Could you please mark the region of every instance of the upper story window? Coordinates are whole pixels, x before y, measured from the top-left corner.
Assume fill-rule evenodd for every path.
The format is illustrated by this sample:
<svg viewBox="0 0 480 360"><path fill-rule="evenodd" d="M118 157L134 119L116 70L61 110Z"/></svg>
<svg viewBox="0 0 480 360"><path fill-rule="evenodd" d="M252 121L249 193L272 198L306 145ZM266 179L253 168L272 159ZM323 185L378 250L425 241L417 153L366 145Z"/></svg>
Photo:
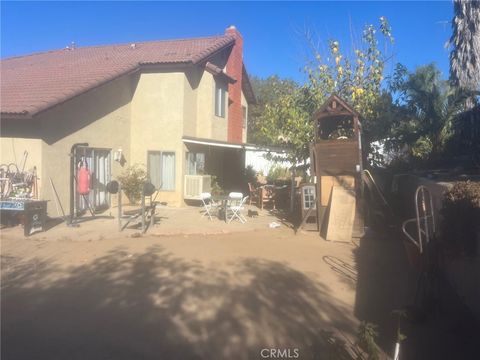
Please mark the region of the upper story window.
<svg viewBox="0 0 480 360"><path fill-rule="evenodd" d="M215 82L215 115L219 117L225 117L226 92L226 85L217 79Z"/></svg>
<svg viewBox="0 0 480 360"><path fill-rule="evenodd" d="M248 118L247 112L247 108L246 106L242 106L242 112L243 124L243 128L246 129L247 127L247 116Z"/></svg>

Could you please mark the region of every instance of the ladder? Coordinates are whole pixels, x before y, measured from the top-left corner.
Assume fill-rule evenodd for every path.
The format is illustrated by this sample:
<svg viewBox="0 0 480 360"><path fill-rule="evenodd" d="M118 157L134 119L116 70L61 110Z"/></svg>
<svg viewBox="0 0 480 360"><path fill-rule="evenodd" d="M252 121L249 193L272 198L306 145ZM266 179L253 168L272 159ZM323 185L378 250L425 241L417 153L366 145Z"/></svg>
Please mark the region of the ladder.
<svg viewBox="0 0 480 360"><path fill-rule="evenodd" d="M426 314L428 313L439 314L441 310L441 280L442 276L439 264L439 257L436 238L436 227L432 195L426 186L421 185L416 190L414 199L415 205L416 217L403 222L402 226L402 230L406 237L417 247L419 254L419 270L414 298L413 307L417 314ZM416 231L412 233L408 231L407 225L412 223L416 224Z"/></svg>

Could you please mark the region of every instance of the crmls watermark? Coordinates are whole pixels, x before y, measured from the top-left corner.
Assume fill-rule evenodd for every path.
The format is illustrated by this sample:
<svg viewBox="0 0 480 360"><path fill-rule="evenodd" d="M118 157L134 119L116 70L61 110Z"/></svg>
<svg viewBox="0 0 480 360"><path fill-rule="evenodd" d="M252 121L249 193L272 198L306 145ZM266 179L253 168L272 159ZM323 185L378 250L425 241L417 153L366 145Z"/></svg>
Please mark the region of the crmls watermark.
<svg viewBox="0 0 480 360"><path fill-rule="evenodd" d="M261 358L266 359L298 359L299 357L299 349L295 348L291 349L290 348L286 349L266 348L265 348L260 351Z"/></svg>

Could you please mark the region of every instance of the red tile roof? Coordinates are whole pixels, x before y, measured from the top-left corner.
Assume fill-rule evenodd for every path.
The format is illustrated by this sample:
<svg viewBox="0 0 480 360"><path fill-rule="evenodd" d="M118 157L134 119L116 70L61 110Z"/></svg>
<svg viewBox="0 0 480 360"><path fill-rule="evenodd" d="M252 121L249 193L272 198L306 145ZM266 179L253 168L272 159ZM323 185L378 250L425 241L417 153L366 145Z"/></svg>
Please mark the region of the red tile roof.
<svg viewBox="0 0 480 360"><path fill-rule="evenodd" d="M235 40L230 36L216 36L211 37L176 40L156 41L131 44L83 47L68 50L64 49L1 60L1 113L7 115L28 117L124 74L134 71L143 65L167 65L196 64L203 61L216 52L233 44Z"/></svg>

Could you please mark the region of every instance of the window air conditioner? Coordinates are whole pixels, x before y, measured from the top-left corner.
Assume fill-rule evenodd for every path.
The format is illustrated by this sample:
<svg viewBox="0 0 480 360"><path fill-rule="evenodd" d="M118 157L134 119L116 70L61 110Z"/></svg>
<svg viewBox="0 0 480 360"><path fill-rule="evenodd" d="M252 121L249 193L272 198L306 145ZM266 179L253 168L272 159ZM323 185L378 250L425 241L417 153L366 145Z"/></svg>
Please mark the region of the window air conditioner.
<svg viewBox="0 0 480 360"><path fill-rule="evenodd" d="M211 175L185 175L184 190L184 199L199 199L201 193L206 192L211 192Z"/></svg>

